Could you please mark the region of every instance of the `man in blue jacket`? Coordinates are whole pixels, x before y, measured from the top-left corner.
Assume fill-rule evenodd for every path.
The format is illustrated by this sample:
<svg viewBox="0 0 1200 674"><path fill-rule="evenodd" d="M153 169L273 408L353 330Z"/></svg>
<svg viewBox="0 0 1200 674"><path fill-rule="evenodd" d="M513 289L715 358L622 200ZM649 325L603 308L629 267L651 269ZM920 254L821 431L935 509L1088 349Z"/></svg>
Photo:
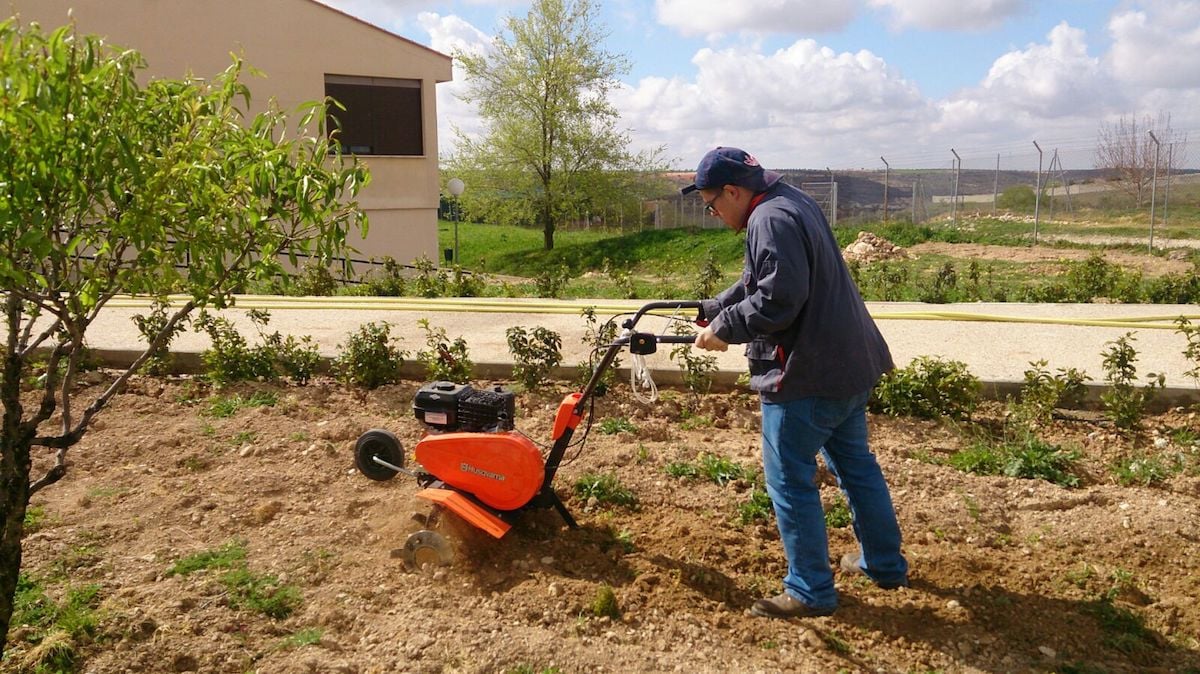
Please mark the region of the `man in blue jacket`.
<svg viewBox="0 0 1200 674"><path fill-rule="evenodd" d="M892 356L848 272L831 229L817 204L806 193L781 181L778 174L764 170L752 156L738 148L718 147L705 155L684 195L698 190L706 209L736 232L746 231L745 262L742 279L703 305L702 316L708 323L695 340L697 348L724 351L731 344L746 344L752 388L761 394L764 473L788 562L783 594L756 601L751 610L754 615L779 618L825 616L834 613L838 599L830 563L823 511L815 478L817 453L821 454L847 498L860 551L846 554L839 564L846 573L863 573L883 589L907 586L907 563L900 550L901 535L887 484L868 444L866 403L879 376L893 368Z"/></svg>

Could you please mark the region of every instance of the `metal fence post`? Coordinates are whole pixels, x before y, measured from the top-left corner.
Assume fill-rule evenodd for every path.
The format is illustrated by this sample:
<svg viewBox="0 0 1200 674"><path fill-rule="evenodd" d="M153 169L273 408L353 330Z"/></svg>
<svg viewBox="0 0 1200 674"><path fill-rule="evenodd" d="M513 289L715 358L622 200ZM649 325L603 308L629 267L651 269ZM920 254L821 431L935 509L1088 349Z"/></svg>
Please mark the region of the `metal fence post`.
<svg viewBox="0 0 1200 674"><path fill-rule="evenodd" d="M1150 216L1149 245L1149 250L1152 254L1153 249L1156 191L1157 173L1159 161L1160 149L1160 143L1152 131L1147 131L1155 146L1154 164L1152 174L1152 196Z"/></svg>
<svg viewBox="0 0 1200 674"><path fill-rule="evenodd" d="M888 220L888 195L890 172L890 166L885 158L881 156L880 159L885 165L885 176L883 198L883 220L886 224Z"/></svg>
<svg viewBox="0 0 1200 674"><path fill-rule="evenodd" d="M992 216L995 217L997 212L998 190L998 183L1000 168L1000 155L998 152L996 160L996 169L994 177L993 197L992 212Z"/></svg>
<svg viewBox="0 0 1200 674"><path fill-rule="evenodd" d="M1035 195L1035 211L1034 234L1034 240L1035 246L1038 242L1038 230L1040 214L1041 179L1043 156L1042 150L1036 141L1032 141L1038 152L1039 158L1038 171L1036 180Z"/></svg>
<svg viewBox="0 0 1200 674"><path fill-rule="evenodd" d="M951 148L951 152L955 158L954 167L955 167L952 205L953 223L956 228L958 224L958 198L960 177L961 165L961 159L955 150Z"/></svg>

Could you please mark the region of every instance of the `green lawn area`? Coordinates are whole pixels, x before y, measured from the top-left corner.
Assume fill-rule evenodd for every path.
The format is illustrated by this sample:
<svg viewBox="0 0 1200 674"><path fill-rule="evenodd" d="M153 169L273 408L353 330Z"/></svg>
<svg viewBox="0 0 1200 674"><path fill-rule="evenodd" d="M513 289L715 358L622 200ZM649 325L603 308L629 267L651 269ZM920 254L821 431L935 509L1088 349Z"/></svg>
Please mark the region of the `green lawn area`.
<svg viewBox="0 0 1200 674"><path fill-rule="evenodd" d="M703 283L719 289L736 282L742 267L744 237L723 228L625 231L602 229L556 231L554 250L544 250L541 230L465 222L458 223L459 257L463 270L504 277L500 282L485 284L483 295L545 296L545 277L556 274L565 280L551 293L562 298L686 299L695 297ZM945 255L925 255L920 258L859 267L852 269L867 300L976 301L1046 301L1037 292L1065 270L1063 264L973 260ZM916 225L902 221L858 223L834 228L838 244L844 248L863 231L871 231L905 248L928 241L1013 246L1032 246L1032 224L1018 219L985 217L964 219L957 228L947 221ZM1085 209L1076 211L1081 219L1040 224L1040 236L1080 234L1143 237L1148 227L1122 222L1123 214L1100 210L1104 221L1082 220ZM1077 243L1044 243L1040 246L1089 249L1099 254L1114 247L1137 249L1138 245L1106 246ZM439 240L443 249L454 247L454 222L439 222ZM1158 238L1187 238L1197 234L1183 226L1155 230Z"/></svg>

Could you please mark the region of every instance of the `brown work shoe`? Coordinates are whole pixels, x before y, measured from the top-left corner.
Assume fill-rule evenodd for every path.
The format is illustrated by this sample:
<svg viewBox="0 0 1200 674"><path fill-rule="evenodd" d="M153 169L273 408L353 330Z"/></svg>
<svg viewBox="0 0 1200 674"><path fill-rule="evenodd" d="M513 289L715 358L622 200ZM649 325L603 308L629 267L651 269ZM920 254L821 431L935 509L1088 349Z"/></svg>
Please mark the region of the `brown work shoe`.
<svg viewBox="0 0 1200 674"><path fill-rule="evenodd" d="M881 582L870 577L861 565L861 553L857 552L853 552L843 555L840 561L840 566L843 571L852 574L856 574L865 576L882 589L889 590L908 586L907 579L897 582Z"/></svg>
<svg viewBox="0 0 1200 674"><path fill-rule="evenodd" d="M830 616L836 610L836 606L832 607L817 607L811 606L795 598L785 592L773 597L760 599L755 602L751 609L751 614L759 617L782 618L794 618Z"/></svg>

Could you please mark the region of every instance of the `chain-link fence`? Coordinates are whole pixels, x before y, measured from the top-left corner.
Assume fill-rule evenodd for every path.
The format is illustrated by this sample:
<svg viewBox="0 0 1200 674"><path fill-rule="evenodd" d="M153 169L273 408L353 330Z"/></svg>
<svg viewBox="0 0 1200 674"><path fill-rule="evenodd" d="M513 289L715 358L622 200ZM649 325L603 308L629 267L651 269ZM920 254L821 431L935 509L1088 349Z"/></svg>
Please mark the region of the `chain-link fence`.
<svg viewBox="0 0 1200 674"><path fill-rule="evenodd" d="M1058 218L1070 218L1081 207L1120 210L1151 228L1169 225L1172 204L1181 205L1190 185L1200 186L1200 171L1187 167L1187 139L1179 133L1161 134L1115 140L1133 143L1136 157L1123 167L1095 168L1099 155L1094 138L1057 143L1029 141L998 152L948 150L941 159L933 154L883 159L878 169L826 171L783 170L784 179L809 193L819 202L831 225L853 226L856 222L905 221L920 223L943 221L957 224L961 218L984 216L1029 219L1036 238L1038 224ZM718 219L705 216L701 200L676 194L647 202L653 228L695 227L710 228L722 226Z"/></svg>

